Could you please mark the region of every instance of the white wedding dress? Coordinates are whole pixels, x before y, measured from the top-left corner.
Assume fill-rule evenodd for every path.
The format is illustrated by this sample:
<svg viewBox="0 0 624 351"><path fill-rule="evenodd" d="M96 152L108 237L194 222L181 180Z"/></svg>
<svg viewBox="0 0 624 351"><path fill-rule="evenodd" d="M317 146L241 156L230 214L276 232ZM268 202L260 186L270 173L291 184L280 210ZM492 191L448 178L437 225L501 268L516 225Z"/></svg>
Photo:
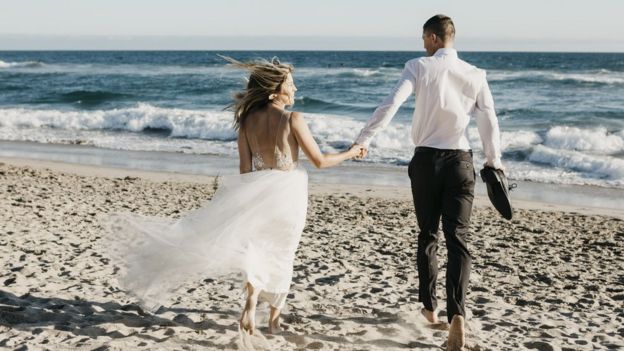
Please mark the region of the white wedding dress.
<svg viewBox="0 0 624 351"><path fill-rule="evenodd" d="M181 285L189 282L241 273L242 284L249 282L261 291L259 298L279 309L283 308L292 278L295 255L305 223L307 208L307 172L293 160L288 140L290 132L290 117L284 114L274 129L275 141L272 155L265 150L264 157L257 138L247 133L255 171L245 174L221 177L219 187L211 201L177 219L144 216L130 213L120 213L109 216L103 223L108 232L104 239L106 253L120 269L117 277L123 289L139 298L143 307L152 311L168 303L169 299ZM273 161L268 165L264 160Z"/></svg>

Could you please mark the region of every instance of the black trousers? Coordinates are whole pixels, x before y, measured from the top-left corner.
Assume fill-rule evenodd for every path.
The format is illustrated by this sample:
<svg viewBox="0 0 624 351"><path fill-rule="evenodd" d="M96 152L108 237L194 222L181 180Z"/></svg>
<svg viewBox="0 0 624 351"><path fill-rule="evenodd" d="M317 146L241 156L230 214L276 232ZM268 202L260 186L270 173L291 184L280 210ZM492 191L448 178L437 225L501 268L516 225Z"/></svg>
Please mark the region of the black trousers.
<svg viewBox="0 0 624 351"><path fill-rule="evenodd" d="M417 220L420 231L418 237L417 260L419 279L419 299L429 311L434 311L437 307L436 284L438 272L437 254L439 237L438 230L441 219L448 253L448 262L446 280L447 302L447 315L449 323L454 315L465 315L465 300L472 260L466 242L468 234L473 201L476 175L474 169L471 150L447 150L424 147L417 147L408 168Z"/></svg>

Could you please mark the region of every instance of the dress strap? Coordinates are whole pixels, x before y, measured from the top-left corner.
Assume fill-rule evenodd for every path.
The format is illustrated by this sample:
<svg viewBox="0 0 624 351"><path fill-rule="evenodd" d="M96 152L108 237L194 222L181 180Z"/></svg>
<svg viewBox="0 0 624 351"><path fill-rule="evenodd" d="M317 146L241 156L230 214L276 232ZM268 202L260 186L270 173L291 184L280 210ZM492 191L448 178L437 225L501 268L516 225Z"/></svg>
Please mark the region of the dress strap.
<svg viewBox="0 0 624 351"><path fill-rule="evenodd" d="M273 153L274 159L274 164L277 165L277 145L278 139L280 134L279 134L282 123L284 119L284 117L287 113L287 111L285 110L281 113L280 120L277 126L276 131L275 139L274 144L274 155Z"/></svg>
<svg viewBox="0 0 624 351"><path fill-rule="evenodd" d="M248 141L249 144L254 144L254 147L256 150L255 154L259 154L259 144L257 138L257 137L250 138L246 128L244 128L244 130L245 136Z"/></svg>

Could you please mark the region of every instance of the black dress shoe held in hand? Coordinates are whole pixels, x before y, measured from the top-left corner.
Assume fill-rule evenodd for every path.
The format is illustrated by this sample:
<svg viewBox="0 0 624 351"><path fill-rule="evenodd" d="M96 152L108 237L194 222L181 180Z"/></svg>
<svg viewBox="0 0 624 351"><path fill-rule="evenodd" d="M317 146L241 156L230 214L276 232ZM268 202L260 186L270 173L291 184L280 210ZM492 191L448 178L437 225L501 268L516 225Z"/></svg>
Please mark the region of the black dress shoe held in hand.
<svg viewBox="0 0 624 351"><path fill-rule="evenodd" d="M480 172L481 178L486 184L488 196L491 202L496 209L504 218L509 220L512 219L513 211L509 194L509 190L515 188L515 184L509 187L507 179L503 171L486 165Z"/></svg>

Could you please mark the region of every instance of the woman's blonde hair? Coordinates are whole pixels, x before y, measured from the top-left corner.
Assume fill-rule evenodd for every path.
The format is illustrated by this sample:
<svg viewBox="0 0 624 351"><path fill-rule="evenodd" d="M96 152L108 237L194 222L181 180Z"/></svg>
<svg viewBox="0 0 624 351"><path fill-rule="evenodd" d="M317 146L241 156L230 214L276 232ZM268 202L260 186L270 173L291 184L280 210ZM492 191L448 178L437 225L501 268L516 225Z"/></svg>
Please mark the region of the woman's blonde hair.
<svg viewBox="0 0 624 351"><path fill-rule="evenodd" d="M288 74L295 70L292 65L281 63L276 57L270 61L261 59L245 62L238 61L230 57L220 55L218 56L229 62L229 65L248 70L250 73L247 84L246 89L234 94L234 103L228 107L234 109L234 126L235 130L239 130L245 119L252 111L260 109L267 105L270 101L269 96L273 94L279 93L281 86L287 78Z"/></svg>

